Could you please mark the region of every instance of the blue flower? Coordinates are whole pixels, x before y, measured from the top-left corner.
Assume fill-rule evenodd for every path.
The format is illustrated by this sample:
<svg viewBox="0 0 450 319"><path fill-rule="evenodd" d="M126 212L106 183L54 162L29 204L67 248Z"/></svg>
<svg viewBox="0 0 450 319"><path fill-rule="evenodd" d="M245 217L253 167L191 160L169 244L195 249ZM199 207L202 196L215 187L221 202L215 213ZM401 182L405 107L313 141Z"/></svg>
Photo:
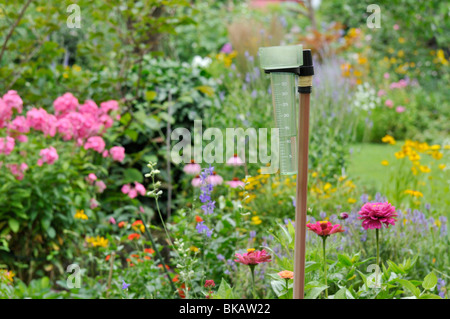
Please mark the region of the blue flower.
<svg viewBox="0 0 450 319"><path fill-rule="evenodd" d="M124 290L129 288L128 287L131 285L129 284L127 284L123 279L122 285L122 289Z"/></svg>

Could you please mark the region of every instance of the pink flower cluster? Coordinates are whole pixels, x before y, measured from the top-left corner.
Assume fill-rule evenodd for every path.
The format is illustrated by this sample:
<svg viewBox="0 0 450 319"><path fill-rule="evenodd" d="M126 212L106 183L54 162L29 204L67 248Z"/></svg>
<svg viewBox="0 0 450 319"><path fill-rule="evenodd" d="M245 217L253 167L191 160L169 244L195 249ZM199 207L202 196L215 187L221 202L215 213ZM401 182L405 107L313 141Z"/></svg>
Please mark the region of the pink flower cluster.
<svg viewBox="0 0 450 319"><path fill-rule="evenodd" d="M28 139L27 135L31 129L42 132L46 136L54 137L58 133L64 141L75 140L78 146L83 146L87 150L91 149L102 154L106 157L111 156L113 160L122 162L125 157L125 149L120 146L114 146L108 151L102 136L106 130L113 125L113 112L119 110L118 102L113 100L102 102L99 108L94 101L88 100L83 104L79 103L77 98L70 93L66 93L58 98L53 102L54 114L48 113L45 109L33 107L23 115L17 115L23 113L23 101L16 91L10 90L0 98L0 129L5 128L7 137L0 137L0 154L10 155L13 151L17 142L26 143ZM59 157L55 148L51 146L40 151L37 163L40 167L45 163L52 165ZM23 178L24 167L27 163L9 165L11 172L19 179ZM103 182L99 181L95 184L100 193L106 188ZM117 114L116 119L121 118Z"/></svg>
<svg viewBox="0 0 450 319"><path fill-rule="evenodd" d="M43 149L41 150L39 154L41 157L37 162L38 166L42 166L44 162L50 165L54 163L59 157L55 148L51 146L49 148Z"/></svg>
<svg viewBox="0 0 450 319"><path fill-rule="evenodd" d="M25 163L23 163L19 165L17 164L6 164L6 165L17 180L22 180L24 177L24 172L28 169L28 165Z"/></svg>
<svg viewBox="0 0 450 319"><path fill-rule="evenodd" d="M134 188L130 185L132 184L126 184L122 186L121 190L123 194L128 194L128 196L132 199L138 196L138 194L142 196L144 196L146 195L146 191L145 187L141 184L137 182L134 182L135 185Z"/></svg>
<svg viewBox="0 0 450 319"><path fill-rule="evenodd" d="M403 79L399 80L398 82L394 82L390 84L389 88L392 89L403 88L407 86L408 84L407 80Z"/></svg>

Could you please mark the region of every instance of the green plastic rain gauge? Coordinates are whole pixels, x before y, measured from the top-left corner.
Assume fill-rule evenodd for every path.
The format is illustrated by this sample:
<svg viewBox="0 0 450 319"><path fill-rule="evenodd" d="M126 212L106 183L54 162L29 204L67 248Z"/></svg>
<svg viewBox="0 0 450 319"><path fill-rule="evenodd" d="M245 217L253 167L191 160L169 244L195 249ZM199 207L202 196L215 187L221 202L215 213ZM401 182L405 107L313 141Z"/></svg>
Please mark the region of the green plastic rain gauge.
<svg viewBox="0 0 450 319"><path fill-rule="evenodd" d="M284 175L292 175L297 174L297 107L296 98L298 70L302 63L302 45L294 45L292 46L285 46L263 47L259 49L260 66L265 72L270 74L273 106L274 112L275 124L279 131L279 153L280 173Z"/></svg>

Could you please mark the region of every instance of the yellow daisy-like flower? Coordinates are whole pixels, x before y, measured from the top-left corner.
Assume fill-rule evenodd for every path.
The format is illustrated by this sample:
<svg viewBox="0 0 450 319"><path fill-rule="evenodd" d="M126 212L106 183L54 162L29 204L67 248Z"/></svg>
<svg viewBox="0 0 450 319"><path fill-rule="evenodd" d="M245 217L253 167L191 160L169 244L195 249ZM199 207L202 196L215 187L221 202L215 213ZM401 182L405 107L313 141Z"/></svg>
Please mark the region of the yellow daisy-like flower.
<svg viewBox="0 0 450 319"><path fill-rule="evenodd" d="M76 219L88 220L88 216L84 213L84 210L77 210L75 215L74 216L75 220Z"/></svg>
<svg viewBox="0 0 450 319"><path fill-rule="evenodd" d="M394 154L397 159L401 159L405 157L405 153L402 151L398 151L400 152L397 152Z"/></svg>
<svg viewBox="0 0 450 319"><path fill-rule="evenodd" d="M420 171L424 173L428 173L432 171L431 170L428 166L424 165L420 165L419 170L420 168Z"/></svg>
<svg viewBox="0 0 450 319"><path fill-rule="evenodd" d="M444 164L440 164L438 165L439 169L444 170L446 167L446 165Z"/></svg>
<svg viewBox="0 0 450 319"><path fill-rule="evenodd" d="M258 225L262 223L262 220L258 217L260 216L253 216L251 219L252 222L251 223L255 225Z"/></svg>
<svg viewBox="0 0 450 319"><path fill-rule="evenodd" d="M357 202L357 200L353 198L348 198L347 202L348 200L348 203L352 204Z"/></svg>
<svg viewBox="0 0 450 319"><path fill-rule="evenodd" d="M381 165L386 166L390 165L388 164L390 163L386 160L382 160L384 161L381 161Z"/></svg>
<svg viewBox="0 0 450 319"><path fill-rule="evenodd" d="M395 139L391 136L389 135L384 136L381 140L383 141L381 142L392 144L390 145L395 145L396 143Z"/></svg>
<svg viewBox="0 0 450 319"><path fill-rule="evenodd" d="M251 248L247 249L247 252L251 252L255 251L255 248Z"/></svg>
<svg viewBox="0 0 450 319"><path fill-rule="evenodd" d="M398 39L398 42L402 44L405 43L406 39L405 41L405 38L401 37Z"/></svg>
<svg viewBox="0 0 450 319"><path fill-rule="evenodd" d="M108 243L108 239L99 236L93 237L87 236L86 238L86 242L90 244L91 244L92 247L107 247Z"/></svg>
<svg viewBox="0 0 450 319"><path fill-rule="evenodd" d="M198 252L199 250L199 248L195 246L191 246L190 249L190 250L194 252Z"/></svg>
<svg viewBox="0 0 450 319"><path fill-rule="evenodd" d="M404 193L407 194L408 194L414 197L423 197L423 194L421 192L412 190L405 190Z"/></svg>
<svg viewBox="0 0 450 319"><path fill-rule="evenodd" d="M432 156L435 160L439 160L443 157L443 153L442 153L438 151L433 151L431 155L432 155Z"/></svg>

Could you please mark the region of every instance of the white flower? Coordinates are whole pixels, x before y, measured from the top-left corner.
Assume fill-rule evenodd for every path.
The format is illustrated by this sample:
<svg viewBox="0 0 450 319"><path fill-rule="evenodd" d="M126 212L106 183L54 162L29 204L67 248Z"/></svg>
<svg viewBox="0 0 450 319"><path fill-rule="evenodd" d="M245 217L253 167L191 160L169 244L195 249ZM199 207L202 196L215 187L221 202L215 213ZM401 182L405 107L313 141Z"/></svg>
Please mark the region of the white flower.
<svg viewBox="0 0 450 319"><path fill-rule="evenodd" d="M192 64L193 67L198 67L205 68L209 66L212 62L212 59L208 57L203 58L197 55L197 56L194 57Z"/></svg>

